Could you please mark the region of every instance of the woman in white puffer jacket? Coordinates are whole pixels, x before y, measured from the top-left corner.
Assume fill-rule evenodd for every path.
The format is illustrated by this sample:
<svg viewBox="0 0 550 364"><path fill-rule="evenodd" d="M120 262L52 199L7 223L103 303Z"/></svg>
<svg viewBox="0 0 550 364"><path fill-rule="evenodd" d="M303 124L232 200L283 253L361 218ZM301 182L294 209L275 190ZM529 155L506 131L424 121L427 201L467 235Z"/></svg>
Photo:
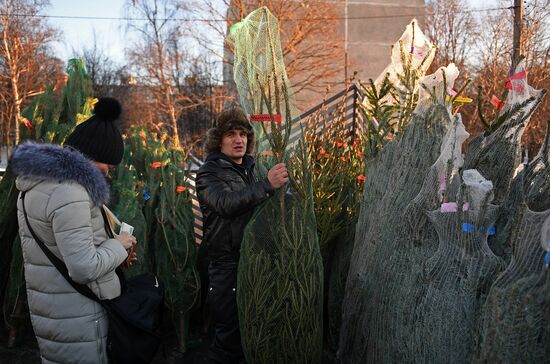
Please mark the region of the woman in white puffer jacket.
<svg viewBox="0 0 550 364"><path fill-rule="evenodd" d="M120 105L113 99L101 99L96 106L93 117L76 127L65 143L73 148L28 142L18 146L9 163L9 168L17 175L16 184L18 190L25 193L24 202L30 225L36 234L54 254L64 262L72 279L78 283L87 284L100 299L111 299L120 295L120 283L115 270L127 257L127 250L136 241L134 236L122 235L109 238L101 209L109 198L109 189L106 177L109 166L119 164L122 158L123 144L121 134L113 123L120 113ZM43 363L108 363L106 344L108 324L106 315L101 305L75 291L45 255L30 233L23 214L22 200L18 199L18 219L24 262L28 303L33 328L38 342Z"/></svg>

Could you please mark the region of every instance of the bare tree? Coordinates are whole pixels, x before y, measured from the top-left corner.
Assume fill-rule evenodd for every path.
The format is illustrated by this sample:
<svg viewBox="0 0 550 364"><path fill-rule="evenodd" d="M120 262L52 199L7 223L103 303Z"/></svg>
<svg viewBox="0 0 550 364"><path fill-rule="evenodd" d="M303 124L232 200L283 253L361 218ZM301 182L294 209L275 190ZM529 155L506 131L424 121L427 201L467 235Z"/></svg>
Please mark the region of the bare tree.
<svg viewBox="0 0 550 364"><path fill-rule="evenodd" d="M4 86L0 91L0 100L2 104L2 121L5 139L8 148L11 143L10 134L14 130L14 143L18 144L20 137L20 124L21 112L29 98L42 92L46 83L55 83L56 78L61 74L61 63L49 55L47 44L57 37L57 32L45 22L43 18L37 16L49 3L45 0L0 0L0 84Z"/></svg>
<svg viewBox="0 0 550 364"><path fill-rule="evenodd" d="M435 57L432 68L436 68L451 63L455 63L460 70L470 65L468 58L472 56L472 51L475 46L473 40L478 29L476 19L472 16L471 9L464 1L456 0L430 0L426 2L426 19L427 29L426 34L434 43L438 50Z"/></svg>
<svg viewBox="0 0 550 364"><path fill-rule="evenodd" d="M103 50L98 44L95 32L94 31L93 43L90 47L85 47L80 51L73 51L74 58L82 58L86 67L87 72L93 84L93 93L95 97L112 96L116 93L116 88L121 85L128 82L126 71L127 66L116 64Z"/></svg>
<svg viewBox="0 0 550 364"><path fill-rule="evenodd" d="M131 21L128 25L128 30L138 36L127 51L130 70L136 73L137 87L146 88L147 92L153 100L156 118L154 125L150 124L149 128L158 130L169 128L172 132L172 145L179 148L182 140L186 143L192 143L196 138L196 125L190 125L183 128L180 124L190 120L190 115L198 115L192 110L199 109L210 114L214 113L214 106L225 98L225 94L219 92L220 84L216 79L211 62L200 51L198 46L190 34L190 27L197 24L186 21L192 14L191 9L193 4L188 1L150 0L128 0L126 4L127 15L144 21ZM187 135L181 135L182 129Z"/></svg>
<svg viewBox="0 0 550 364"><path fill-rule="evenodd" d="M160 124L170 127L172 133L172 145L180 149L180 140L177 121L179 110L178 103L178 90L174 78L178 79L182 71L180 60L184 56L181 51L180 43L184 35L184 30L181 23L175 20L186 15L186 7L169 0L127 0L126 5L127 14L131 17L146 19L142 21L132 21L128 23L128 29L137 33L138 37L132 46L127 49L127 55L130 63L136 71L139 81L150 87L150 91L154 99L161 118Z"/></svg>

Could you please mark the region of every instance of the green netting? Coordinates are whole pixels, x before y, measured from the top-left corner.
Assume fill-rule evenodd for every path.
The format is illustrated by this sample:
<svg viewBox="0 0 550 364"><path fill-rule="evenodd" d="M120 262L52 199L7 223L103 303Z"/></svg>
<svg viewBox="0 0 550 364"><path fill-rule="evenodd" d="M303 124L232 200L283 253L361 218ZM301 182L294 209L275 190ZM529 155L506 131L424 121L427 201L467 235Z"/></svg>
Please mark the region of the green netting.
<svg viewBox="0 0 550 364"><path fill-rule="evenodd" d="M238 275L238 303L242 341L247 363L319 363L321 359L322 333L322 266L315 226L315 220L311 198L305 199L301 196L287 194L283 205L278 198L271 198L255 215L245 231L241 252Z"/></svg>
<svg viewBox="0 0 550 364"><path fill-rule="evenodd" d="M234 54L233 63L233 76L240 98L241 106L248 115L261 114L280 115L287 124L298 115L295 105L294 96L286 73L279 35L279 23L277 19L265 6L252 12L244 19L231 27L227 38L232 45ZM259 143L258 150L267 150L266 134L276 133L281 129L270 123L252 123Z"/></svg>
<svg viewBox="0 0 550 364"><path fill-rule="evenodd" d="M253 124L260 139L260 149L271 148L275 162L286 161L293 179L290 190L283 188L256 210L244 233L239 264L237 297L242 343L246 361L250 363L317 363L321 361L323 327L322 323L323 275L322 259L319 250L311 186L311 167L308 162L307 146L297 147L292 155L286 151L294 117L296 113L294 101L286 73L280 45L277 19L264 7L253 12L245 19L231 28L229 37L234 46L234 75L243 108L247 114L268 114L267 123ZM282 118L278 123L275 114Z"/></svg>

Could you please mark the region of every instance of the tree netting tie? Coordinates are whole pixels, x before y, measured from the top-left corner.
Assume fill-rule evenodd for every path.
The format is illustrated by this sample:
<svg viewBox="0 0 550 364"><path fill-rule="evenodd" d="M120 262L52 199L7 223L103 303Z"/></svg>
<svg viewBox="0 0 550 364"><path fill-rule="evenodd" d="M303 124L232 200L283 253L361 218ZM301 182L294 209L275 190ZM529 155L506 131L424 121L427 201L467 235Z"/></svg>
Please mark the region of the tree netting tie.
<svg viewBox="0 0 550 364"><path fill-rule="evenodd" d="M476 229L474 224L468 223L463 223L463 231L467 233L475 233ZM487 232L489 236L497 234L496 233L496 227L495 225L491 225L487 230ZM485 232L486 228L482 225L479 229L480 232Z"/></svg>

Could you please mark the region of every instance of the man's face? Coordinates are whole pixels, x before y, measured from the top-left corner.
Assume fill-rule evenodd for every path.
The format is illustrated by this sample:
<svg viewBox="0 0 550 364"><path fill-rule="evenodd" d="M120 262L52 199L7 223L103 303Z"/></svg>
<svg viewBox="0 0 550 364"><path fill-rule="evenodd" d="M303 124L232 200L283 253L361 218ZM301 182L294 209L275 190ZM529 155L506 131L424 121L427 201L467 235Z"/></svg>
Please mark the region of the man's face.
<svg viewBox="0 0 550 364"><path fill-rule="evenodd" d="M223 135L220 147L220 151L231 159L238 164L242 163L242 159L246 153L247 145L247 131L239 129L234 129L227 132Z"/></svg>

